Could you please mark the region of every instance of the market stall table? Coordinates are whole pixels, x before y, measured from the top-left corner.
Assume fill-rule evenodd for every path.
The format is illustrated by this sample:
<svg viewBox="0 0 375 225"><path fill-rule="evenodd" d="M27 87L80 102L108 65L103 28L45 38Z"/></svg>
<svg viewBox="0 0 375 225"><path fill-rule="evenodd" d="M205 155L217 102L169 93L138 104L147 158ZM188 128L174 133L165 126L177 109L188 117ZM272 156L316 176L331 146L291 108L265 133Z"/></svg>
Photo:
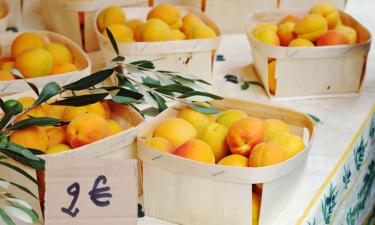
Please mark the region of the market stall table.
<svg viewBox="0 0 375 225"><path fill-rule="evenodd" d="M375 219L375 186L374 178L375 150L374 135L375 123L375 51L370 51L365 82L361 95L357 97L298 100L270 101L260 86L251 84L247 90L241 90L240 84L231 83L225 80L224 75L232 75L238 78L239 82L258 80L253 69L250 48L245 34L224 35L218 54L221 55L214 65L214 86L219 95L242 99L283 105L316 116L320 121L308 161L304 177L293 198L290 202L275 220L274 225L280 225L301 224L305 225L322 224L361 224L372 218L368 224L373 224ZM375 2L368 0L364 1L348 1L347 11L369 28L371 33L375 33L375 15L372 11L375 6ZM23 30L36 30L44 28L39 19L38 0L25 1L25 17ZM147 216L138 220L140 225L168 225L173 223L158 220ZM94 68L99 68L104 64L101 60L100 53L89 53L93 61ZM362 157L357 156L361 153Z"/></svg>

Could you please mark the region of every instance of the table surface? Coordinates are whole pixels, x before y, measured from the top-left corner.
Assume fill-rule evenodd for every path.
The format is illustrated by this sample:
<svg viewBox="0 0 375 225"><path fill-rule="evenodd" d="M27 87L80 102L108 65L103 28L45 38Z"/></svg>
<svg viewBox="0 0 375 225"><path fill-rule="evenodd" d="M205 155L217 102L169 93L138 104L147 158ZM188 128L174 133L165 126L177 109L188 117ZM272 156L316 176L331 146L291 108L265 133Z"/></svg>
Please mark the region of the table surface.
<svg viewBox="0 0 375 225"><path fill-rule="evenodd" d="M325 180L348 146L357 132L375 100L375 49L369 53L366 78L362 92L359 97L321 99L272 101L272 103L292 108L304 112L312 114L320 118L322 123L318 128L308 161L305 175L294 197L275 221L275 225L286 225L295 224ZM252 86L247 90L242 91L239 85L226 82L223 75L230 74L235 75L244 81L251 80L257 80L251 65L252 60L250 48L245 34L234 34L232 35L224 35L218 53L224 55L226 61L216 62L214 66L214 87L218 90L226 90L220 91L220 95L254 101L270 103L263 89L257 86ZM369 29L371 33L375 33L375 14L372 12L375 7L375 1L371 0L354 0L348 2L347 11ZM39 1L35 0L25 1L25 18L22 30L39 30L44 29L40 16ZM161 221L150 217L146 217L138 220L140 225L167 225L172 223ZM89 53L95 68L99 68L103 63L101 60L100 53Z"/></svg>

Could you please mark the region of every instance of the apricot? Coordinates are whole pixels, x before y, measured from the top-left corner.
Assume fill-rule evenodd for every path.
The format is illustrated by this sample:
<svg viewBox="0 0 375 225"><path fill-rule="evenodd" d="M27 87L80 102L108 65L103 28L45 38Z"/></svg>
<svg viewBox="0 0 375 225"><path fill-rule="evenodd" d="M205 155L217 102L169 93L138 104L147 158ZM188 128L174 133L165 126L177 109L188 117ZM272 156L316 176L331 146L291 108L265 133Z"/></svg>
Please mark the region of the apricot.
<svg viewBox="0 0 375 225"><path fill-rule="evenodd" d="M52 146L47 149L45 153L48 154L54 154L64 152L71 149L71 147L65 144L59 144Z"/></svg>
<svg viewBox="0 0 375 225"><path fill-rule="evenodd" d="M335 30L340 32L341 33L346 36L347 39L349 44L353 44L357 43L357 31L354 29L348 26L343 25L339 25L335 27Z"/></svg>
<svg viewBox="0 0 375 225"><path fill-rule="evenodd" d="M38 49L30 49L26 50L19 55L18 55L16 59L15 68L20 71L22 75L26 78L30 78L46 76L50 74L52 72L53 64L53 58L51 54L47 51L41 48L36 48Z"/></svg>
<svg viewBox="0 0 375 225"><path fill-rule="evenodd" d="M138 42L142 41L142 31L146 23L139 19L131 19L133 20L129 20L126 24L133 32L134 40Z"/></svg>
<svg viewBox="0 0 375 225"><path fill-rule="evenodd" d="M294 134L292 134L289 132L281 132L283 133L274 134L276 135L272 136L271 141L278 143L283 146L286 151L288 154L288 158L292 157L297 154L302 150L303 150L305 146L303 141L301 137Z"/></svg>
<svg viewBox="0 0 375 225"><path fill-rule="evenodd" d="M172 144L166 139L161 137L151 137L153 138L148 138L145 142L145 144L152 148L162 152L171 153L175 152L174 151L174 148Z"/></svg>
<svg viewBox="0 0 375 225"><path fill-rule="evenodd" d="M10 56L4 56L6 57L1 57L0 60L0 67L5 63L10 62L14 62L14 58Z"/></svg>
<svg viewBox="0 0 375 225"><path fill-rule="evenodd" d="M14 67L15 63L15 61L7 61L9 62L5 62L1 65L0 70L11 72Z"/></svg>
<svg viewBox="0 0 375 225"><path fill-rule="evenodd" d="M15 122L18 122L27 119L31 117L46 117L46 115L41 106L40 105L33 108L22 114L15 119Z"/></svg>
<svg viewBox="0 0 375 225"><path fill-rule="evenodd" d="M261 119L253 117L249 117L244 119L239 120L230 127L228 131L227 139L226 139L232 153L235 154L239 154L248 157L250 154L254 146L264 141L264 132L265 130L264 121Z"/></svg>
<svg viewBox="0 0 375 225"><path fill-rule="evenodd" d="M107 27L111 32L113 35L114 39L118 42L134 42L134 35L132 29L125 25L121 24L114 24ZM106 30L104 30L103 33L104 37L108 39L108 35Z"/></svg>
<svg viewBox="0 0 375 225"><path fill-rule="evenodd" d="M314 44L309 40L301 38L298 38L293 40L289 43L289 47L314 47Z"/></svg>
<svg viewBox="0 0 375 225"><path fill-rule="evenodd" d="M211 148L215 157L215 161L217 162L219 161L230 153L229 148L226 142L226 137L228 132L228 128L225 126L221 124L214 122L210 122L198 135L198 139L199 139L207 143Z"/></svg>
<svg viewBox="0 0 375 225"><path fill-rule="evenodd" d="M45 48L45 43L44 38L36 33L32 32L26 32L17 36L15 40L12 42L11 51L11 56L15 58L25 51L31 49L41 48Z"/></svg>
<svg viewBox="0 0 375 225"><path fill-rule="evenodd" d="M107 120L108 130L108 134L109 136L117 134L123 131L124 131L124 129L117 121L113 120Z"/></svg>
<svg viewBox="0 0 375 225"><path fill-rule="evenodd" d="M185 34L181 31L177 29L173 29L172 32L172 40L182 40L186 39L186 38Z"/></svg>
<svg viewBox="0 0 375 225"><path fill-rule="evenodd" d="M51 43L46 46L46 50L52 55L54 64L67 63L73 63L73 56L70 50L65 45L58 43Z"/></svg>
<svg viewBox="0 0 375 225"><path fill-rule="evenodd" d="M175 24L179 21L180 17L180 10L176 7L172 5L164 3L162 3L155 7L148 13L147 18L148 19L159 19L163 21L169 25L169 26Z"/></svg>
<svg viewBox="0 0 375 225"><path fill-rule="evenodd" d="M62 119L66 106L52 105L46 103L42 105L42 108L45 113L47 117L58 119Z"/></svg>
<svg viewBox="0 0 375 225"><path fill-rule="evenodd" d="M218 117L216 122L225 126L228 128L230 128L234 122L235 123L237 121L245 118L248 117L246 113L240 110L234 109L230 109L221 113Z"/></svg>
<svg viewBox="0 0 375 225"><path fill-rule="evenodd" d="M59 144L64 144L66 143L65 130L61 127L53 127L46 130L48 138L48 147L50 147Z"/></svg>
<svg viewBox="0 0 375 225"><path fill-rule="evenodd" d="M221 159L217 164L221 165L230 166L244 167L248 167L248 158L244 156L237 154L233 154L228 156L227 156Z"/></svg>
<svg viewBox="0 0 375 225"><path fill-rule="evenodd" d="M283 161L287 160L288 156L288 154L284 148L279 144L275 142L270 142L266 143L261 143L256 146L255 146L250 155L249 160L249 166L252 167L261 167L268 166L283 162Z"/></svg>
<svg viewBox="0 0 375 225"><path fill-rule="evenodd" d="M26 148L36 149L45 152L47 148L48 139L47 134L45 130L41 128L36 126L31 126L33 127L29 127L22 130L13 131L10 137L9 141L16 144L20 145Z"/></svg>
<svg viewBox="0 0 375 225"><path fill-rule="evenodd" d="M291 14L290 14L284 17L279 21L277 25L279 26L280 25L284 23L293 22L291 23L296 23L301 19L295 15Z"/></svg>
<svg viewBox="0 0 375 225"><path fill-rule="evenodd" d="M183 17L182 22L183 23L181 29L182 32L188 37L191 32L192 27L196 25L204 25L204 23L201 19L201 18L196 15L189 13Z"/></svg>
<svg viewBox="0 0 375 225"><path fill-rule="evenodd" d="M194 139L186 142L178 147L174 153L176 155L193 160L212 164L215 164L215 158L211 148L210 147L207 143L198 139Z"/></svg>
<svg viewBox="0 0 375 225"><path fill-rule="evenodd" d="M321 46L336 45L345 45L349 43L348 40L344 34L336 30L330 30L328 31L318 38L316 42L317 46Z"/></svg>
<svg viewBox="0 0 375 225"><path fill-rule="evenodd" d="M210 27L206 25L196 24L198 25L194 25L191 30L191 34L188 35L188 38L193 39L200 39L213 38L217 37L217 35L214 30Z"/></svg>
<svg viewBox="0 0 375 225"><path fill-rule="evenodd" d="M289 126L284 121L276 119L266 119L264 123L265 130L265 134L264 141L267 142L271 141L271 140L273 136L283 132L290 133L291 133Z"/></svg>
<svg viewBox="0 0 375 225"><path fill-rule="evenodd" d="M197 134L197 132L193 126L188 122L180 118L171 118L166 120L165 120L161 123L157 127L154 132L154 137L161 137L167 139L174 147L175 148L184 143L195 138Z"/></svg>
<svg viewBox="0 0 375 225"><path fill-rule="evenodd" d="M67 127L66 132L66 137L67 141L72 148L75 148L83 146L105 138L108 134L108 126L106 121L103 117L98 115L94 113L86 113L76 117L71 121Z"/></svg>
<svg viewBox="0 0 375 225"><path fill-rule="evenodd" d="M170 28L173 29L180 29L182 27L183 23L182 19L180 19L175 23L170 25Z"/></svg>
<svg viewBox="0 0 375 225"><path fill-rule="evenodd" d="M278 26L277 34L279 38L281 46L288 46L291 41L296 38L296 33L294 32L295 24L296 23L290 22L285 22L287 23L283 23Z"/></svg>
<svg viewBox="0 0 375 225"><path fill-rule="evenodd" d="M296 23L295 27L295 31L297 34L298 38L302 38L307 39L311 41L314 41L328 30L328 26L327 22L323 16L319 15L312 14L304 17L298 22Z"/></svg>
<svg viewBox="0 0 375 225"><path fill-rule="evenodd" d="M75 64L70 63L68 62L64 62L66 63L55 64L52 69L51 74L53 74L53 75L66 73L73 72L78 70Z"/></svg>
<svg viewBox="0 0 375 225"><path fill-rule="evenodd" d="M105 119L110 119L111 117L111 109L108 102L106 101L102 101L101 103L105 112Z"/></svg>
<svg viewBox="0 0 375 225"><path fill-rule="evenodd" d="M260 36L259 35L260 33L265 30L269 30L275 33L276 33L278 28L277 27L277 26L272 23L264 22L266 23L262 23L258 24L255 28L253 28L252 32L251 32L254 37Z"/></svg>
<svg viewBox="0 0 375 225"><path fill-rule="evenodd" d="M15 76L11 73L8 71L0 70L0 81L4 81L13 80L15 79Z"/></svg>
<svg viewBox="0 0 375 225"><path fill-rule="evenodd" d="M84 106L77 107L69 106L65 108L63 115L63 117L62 117L64 121L70 121L74 119L76 117L86 113L94 113L104 118L105 118L105 110L103 106L100 102L98 102L96 103Z"/></svg>
<svg viewBox="0 0 375 225"><path fill-rule="evenodd" d="M112 6L105 9L98 15L97 22L99 30L102 32L106 29L105 28L111 25L116 24L121 24L125 25L126 23L126 16L122 8L118 6Z"/></svg>
<svg viewBox="0 0 375 225"><path fill-rule="evenodd" d="M323 16L326 20L328 25L328 28L331 29L335 28L338 23L340 19L340 17L339 13L335 7L331 4L327 2L322 3L324 2L316 4L314 7L313 7L310 9L309 14L314 14Z"/></svg>
<svg viewBox="0 0 375 225"><path fill-rule="evenodd" d="M261 196L253 192L252 195L252 225L258 225L259 221L260 210L261 202Z"/></svg>
<svg viewBox="0 0 375 225"><path fill-rule="evenodd" d="M178 117L187 121L195 128L198 133L202 130L212 121L211 117L209 117L209 115L198 112L193 109L189 107L185 107L181 109L178 115Z"/></svg>
<svg viewBox="0 0 375 225"><path fill-rule="evenodd" d="M168 24L159 19L151 19L147 21L145 26L142 32L142 40L148 42L167 41L173 40L172 39L172 31L168 25Z"/></svg>
<svg viewBox="0 0 375 225"><path fill-rule="evenodd" d="M24 107L22 108L27 108L31 106L36 100L35 98L28 96L24 97L22 97L16 100Z"/></svg>
<svg viewBox="0 0 375 225"><path fill-rule="evenodd" d="M276 60L274 60L268 63L268 78L269 86L269 90L271 94L275 94L276 88L276 73L275 75L276 69Z"/></svg>
<svg viewBox="0 0 375 225"><path fill-rule="evenodd" d="M275 32L270 29L265 29L258 31L256 36L254 36L256 39L265 43L272 45L280 45L280 41L278 36Z"/></svg>

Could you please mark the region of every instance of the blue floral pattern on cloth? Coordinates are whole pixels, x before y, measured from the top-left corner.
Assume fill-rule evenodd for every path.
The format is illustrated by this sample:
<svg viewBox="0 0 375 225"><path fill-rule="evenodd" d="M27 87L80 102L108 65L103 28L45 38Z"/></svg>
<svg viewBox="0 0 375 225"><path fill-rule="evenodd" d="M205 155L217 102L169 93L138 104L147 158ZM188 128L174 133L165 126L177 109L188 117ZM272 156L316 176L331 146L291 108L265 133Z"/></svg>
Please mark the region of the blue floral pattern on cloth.
<svg viewBox="0 0 375 225"><path fill-rule="evenodd" d="M352 148L342 164L338 172L333 176L325 190L320 197L320 203L317 202L314 207L310 210L308 215L303 223L305 225L371 225L375 224L375 104L369 118L361 131L360 135L358 135Z"/></svg>

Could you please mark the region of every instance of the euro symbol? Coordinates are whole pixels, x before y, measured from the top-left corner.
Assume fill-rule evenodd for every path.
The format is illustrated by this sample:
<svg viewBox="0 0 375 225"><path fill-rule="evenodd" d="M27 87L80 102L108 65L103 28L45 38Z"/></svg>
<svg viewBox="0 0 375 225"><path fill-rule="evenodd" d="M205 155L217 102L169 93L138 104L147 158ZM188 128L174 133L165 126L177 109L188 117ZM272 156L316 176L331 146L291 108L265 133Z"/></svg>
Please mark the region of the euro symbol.
<svg viewBox="0 0 375 225"><path fill-rule="evenodd" d="M107 178L105 176L101 175L97 177L95 181L92 189L89 193L91 201L97 206L100 207L105 207L111 204L109 200L101 200L99 199L108 198L112 198L112 194L108 192L112 189L108 186L98 188L98 186L101 182L104 186L107 182Z"/></svg>

